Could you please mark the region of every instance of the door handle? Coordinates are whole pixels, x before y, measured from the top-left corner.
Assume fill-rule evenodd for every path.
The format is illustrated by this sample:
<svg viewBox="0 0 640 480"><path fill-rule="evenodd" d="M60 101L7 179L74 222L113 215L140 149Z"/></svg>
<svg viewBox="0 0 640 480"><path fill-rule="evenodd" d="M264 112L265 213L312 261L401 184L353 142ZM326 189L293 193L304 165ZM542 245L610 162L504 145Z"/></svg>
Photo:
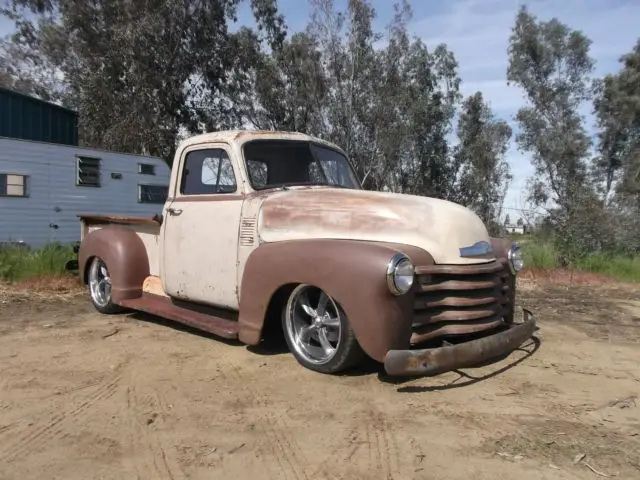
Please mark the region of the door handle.
<svg viewBox="0 0 640 480"><path fill-rule="evenodd" d="M179 215L182 213L182 209L177 209L170 207L171 208L167 208L167 213L168 213L175 216Z"/></svg>

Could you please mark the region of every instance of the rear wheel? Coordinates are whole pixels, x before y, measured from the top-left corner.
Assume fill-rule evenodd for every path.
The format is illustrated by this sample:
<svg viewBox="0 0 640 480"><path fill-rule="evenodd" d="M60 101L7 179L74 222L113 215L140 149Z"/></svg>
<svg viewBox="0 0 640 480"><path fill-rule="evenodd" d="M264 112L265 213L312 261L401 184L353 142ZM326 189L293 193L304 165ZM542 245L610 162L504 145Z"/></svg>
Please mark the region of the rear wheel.
<svg viewBox="0 0 640 480"><path fill-rule="evenodd" d="M105 262L100 257L94 257L91 262L88 274L88 287L91 300L95 308L101 313L106 314L121 313L124 309L118 305L112 302L111 289L111 278Z"/></svg>
<svg viewBox="0 0 640 480"><path fill-rule="evenodd" d="M291 293L283 312L282 321L286 341L291 351L299 363L309 369L323 373L337 373L355 365L361 361L365 356L350 325L347 315L337 302L321 289L312 285L303 284L296 287Z"/></svg>

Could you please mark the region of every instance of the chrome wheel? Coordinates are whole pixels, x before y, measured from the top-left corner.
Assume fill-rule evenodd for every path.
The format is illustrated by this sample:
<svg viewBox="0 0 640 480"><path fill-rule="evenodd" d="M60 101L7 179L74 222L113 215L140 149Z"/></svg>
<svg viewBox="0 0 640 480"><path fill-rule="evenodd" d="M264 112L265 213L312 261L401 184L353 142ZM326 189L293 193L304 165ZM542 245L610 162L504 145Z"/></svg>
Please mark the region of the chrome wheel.
<svg viewBox="0 0 640 480"><path fill-rule="evenodd" d="M111 304L111 280L105 263L100 258L96 257L92 261L89 273L89 284L90 294L93 301L98 307L105 308Z"/></svg>
<svg viewBox="0 0 640 480"><path fill-rule="evenodd" d="M304 284L298 286L291 294L285 310L284 323L289 343L298 355L311 364L322 365L331 361L340 347L342 332L341 311L334 300L319 288Z"/></svg>

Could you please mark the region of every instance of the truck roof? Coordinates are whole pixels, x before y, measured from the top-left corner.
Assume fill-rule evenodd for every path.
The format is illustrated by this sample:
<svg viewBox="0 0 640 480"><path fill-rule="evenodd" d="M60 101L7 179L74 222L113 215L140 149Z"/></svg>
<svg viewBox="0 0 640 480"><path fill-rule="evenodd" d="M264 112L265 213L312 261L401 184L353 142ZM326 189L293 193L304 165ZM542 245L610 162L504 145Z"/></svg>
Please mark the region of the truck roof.
<svg viewBox="0 0 640 480"><path fill-rule="evenodd" d="M182 146L189 146L204 143L212 142L235 143L244 143L251 140L284 139L288 140L311 141L322 144L345 153L337 145L319 138L305 134L297 132L270 130L224 130L222 131L210 132L189 137L182 142Z"/></svg>

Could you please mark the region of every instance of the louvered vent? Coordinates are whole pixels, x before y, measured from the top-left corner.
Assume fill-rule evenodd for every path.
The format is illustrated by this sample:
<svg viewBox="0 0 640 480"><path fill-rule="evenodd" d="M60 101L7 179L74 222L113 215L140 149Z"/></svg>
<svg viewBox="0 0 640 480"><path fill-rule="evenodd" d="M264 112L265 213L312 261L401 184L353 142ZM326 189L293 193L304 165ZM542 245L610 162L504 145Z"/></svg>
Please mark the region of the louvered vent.
<svg viewBox="0 0 640 480"><path fill-rule="evenodd" d="M255 239L256 217L246 218L241 220L240 231L240 239L239 241L241 246L250 246L254 244Z"/></svg>

